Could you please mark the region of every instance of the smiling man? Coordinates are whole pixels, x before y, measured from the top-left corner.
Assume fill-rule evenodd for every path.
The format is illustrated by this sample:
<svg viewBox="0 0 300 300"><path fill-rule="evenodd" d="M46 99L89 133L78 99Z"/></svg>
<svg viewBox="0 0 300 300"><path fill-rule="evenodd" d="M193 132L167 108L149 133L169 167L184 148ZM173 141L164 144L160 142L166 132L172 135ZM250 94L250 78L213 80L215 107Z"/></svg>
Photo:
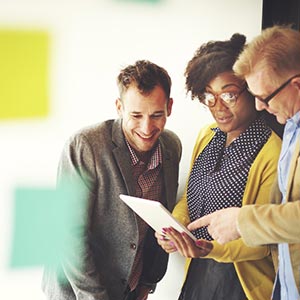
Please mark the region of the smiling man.
<svg viewBox="0 0 300 300"><path fill-rule="evenodd" d="M256 109L261 110L266 110L276 116L278 122L285 125L282 147L278 167L278 175L271 194L271 201L275 204L257 206L256 205L225 209L199 219L189 225L189 230L208 225L208 231L219 243L225 243L241 236L248 245L253 246L265 244L278 244L272 247L272 255L275 266L278 271L273 295L273 299L281 299L298 300L300 289L300 32L284 26L275 26L266 29L246 47L235 64L234 69L237 74L246 79L248 90L256 97Z"/></svg>
<svg viewBox="0 0 300 300"><path fill-rule="evenodd" d="M72 253L67 255L60 267L45 269L43 288L48 298L52 300L146 300L149 292L155 288L155 284L165 275L168 257L156 242L153 231L127 206L118 198L121 193L160 201L171 211L175 205L178 182L178 171L181 154L181 142L173 132L164 129L168 117L171 113L173 101L170 97L171 80L166 70L151 62L142 60L121 70L117 80L120 95L116 102L116 108L120 118L115 120L109 120L84 129L75 134L66 145L59 166L59 182L76 180L86 196L81 198L84 207L73 234L74 245Z"/></svg>

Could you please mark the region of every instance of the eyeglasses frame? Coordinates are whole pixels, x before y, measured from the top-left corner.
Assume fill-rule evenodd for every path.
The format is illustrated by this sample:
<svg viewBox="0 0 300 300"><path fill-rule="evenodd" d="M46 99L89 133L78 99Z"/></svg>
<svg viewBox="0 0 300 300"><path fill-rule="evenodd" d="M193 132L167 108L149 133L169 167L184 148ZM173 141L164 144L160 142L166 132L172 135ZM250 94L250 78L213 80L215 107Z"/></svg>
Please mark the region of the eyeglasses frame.
<svg viewBox="0 0 300 300"><path fill-rule="evenodd" d="M249 93L253 96L258 100L268 106L268 103L282 90L295 78L300 77L300 74L296 74L298 75L295 75L290 78L281 85L274 91L268 96L266 98L262 99L255 95L253 93L249 88L248 86L246 87Z"/></svg>
<svg viewBox="0 0 300 300"><path fill-rule="evenodd" d="M215 94L208 92L213 95L215 99L215 103L211 106L207 105L200 100L200 98L198 98L199 102L207 107L211 108L215 106L217 102L217 100L221 94L225 93L227 92L224 92L219 94ZM234 105L228 107L233 107L236 103L240 95L247 89L248 89L248 86L246 85L237 93L233 93L237 95ZM226 104L224 105L228 104L222 99L221 100Z"/></svg>

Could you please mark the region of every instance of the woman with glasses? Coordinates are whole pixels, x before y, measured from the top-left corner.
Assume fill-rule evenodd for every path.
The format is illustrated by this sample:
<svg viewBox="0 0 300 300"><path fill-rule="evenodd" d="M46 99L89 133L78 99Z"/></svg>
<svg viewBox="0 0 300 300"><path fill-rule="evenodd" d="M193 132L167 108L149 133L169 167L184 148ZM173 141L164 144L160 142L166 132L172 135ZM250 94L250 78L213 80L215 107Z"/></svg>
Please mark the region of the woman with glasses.
<svg viewBox="0 0 300 300"><path fill-rule="evenodd" d="M196 141L192 157L191 168L187 184L186 191L174 209L173 214L176 218L186 225L202 216L227 207L240 206L256 202L262 204L268 202L269 191L276 173L276 167L281 145L281 140L271 129L259 112L255 110L254 98L248 91L245 82L234 75L232 68L234 63L245 44L245 36L238 34L234 34L229 41L212 41L202 45L188 64L185 73L187 91L191 93L192 99L197 98L201 104L207 106L216 122L201 130ZM275 274L268 246L252 248L246 246L241 239L222 245L214 241L206 228L197 229L193 233L198 239L196 243L185 234L178 232L172 228L165 228L165 236L155 233L159 243L166 252L171 253L177 251L186 257L190 258L186 278L179 299L184 300L218 300L222 299L239 300L251 299L255 300L270 299Z"/></svg>

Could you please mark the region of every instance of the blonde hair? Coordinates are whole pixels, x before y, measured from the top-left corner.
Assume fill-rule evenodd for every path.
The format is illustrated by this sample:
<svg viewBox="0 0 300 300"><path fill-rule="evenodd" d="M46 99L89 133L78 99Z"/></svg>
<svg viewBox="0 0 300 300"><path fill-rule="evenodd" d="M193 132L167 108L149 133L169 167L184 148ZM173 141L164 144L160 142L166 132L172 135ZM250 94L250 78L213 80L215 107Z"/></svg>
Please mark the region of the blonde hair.
<svg viewBox="0 0 300 300"><path fill-rule="evenodd" d="M257 68L264 68L269 72L271 80L280 82L282 79L295 73L300 73L300 32L297 31L288 26L282 26L277 25L263 30L261 34L252 40L244 49L233 66L233 69L237 76L244 78L251 73Z"/></svg>

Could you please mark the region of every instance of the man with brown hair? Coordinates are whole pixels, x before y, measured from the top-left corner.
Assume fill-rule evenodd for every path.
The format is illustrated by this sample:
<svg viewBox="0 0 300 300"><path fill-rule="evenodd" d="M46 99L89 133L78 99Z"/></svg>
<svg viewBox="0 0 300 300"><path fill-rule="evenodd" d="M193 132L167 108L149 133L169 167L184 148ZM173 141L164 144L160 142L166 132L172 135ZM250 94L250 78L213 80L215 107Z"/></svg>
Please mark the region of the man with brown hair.
<svg viewBox="0 0 300 300"><path fill-rule="evenodd" d="M64 149L59 167L59 181L75 181L83 191L85 196L79 199L83 204L82 212L72 233L75 241L71 254L66 257L61 266L47 268L44 275L43 288L48 298L52 300L146 300L149 292L154 289L155 285L165 274L168 258L156 241L153 230L119 199L119 194L126 194L160 201L171 211L175 205L178 182L178 169L182 151L180 141L174 133L164 129L168 117L171 113L173 100L170 96L171 80L166 70L151 62L142 60L121 70L117 79L120 95L115 104L119 117L115 120L110 120L82 129L71 138Z"/></svg>

